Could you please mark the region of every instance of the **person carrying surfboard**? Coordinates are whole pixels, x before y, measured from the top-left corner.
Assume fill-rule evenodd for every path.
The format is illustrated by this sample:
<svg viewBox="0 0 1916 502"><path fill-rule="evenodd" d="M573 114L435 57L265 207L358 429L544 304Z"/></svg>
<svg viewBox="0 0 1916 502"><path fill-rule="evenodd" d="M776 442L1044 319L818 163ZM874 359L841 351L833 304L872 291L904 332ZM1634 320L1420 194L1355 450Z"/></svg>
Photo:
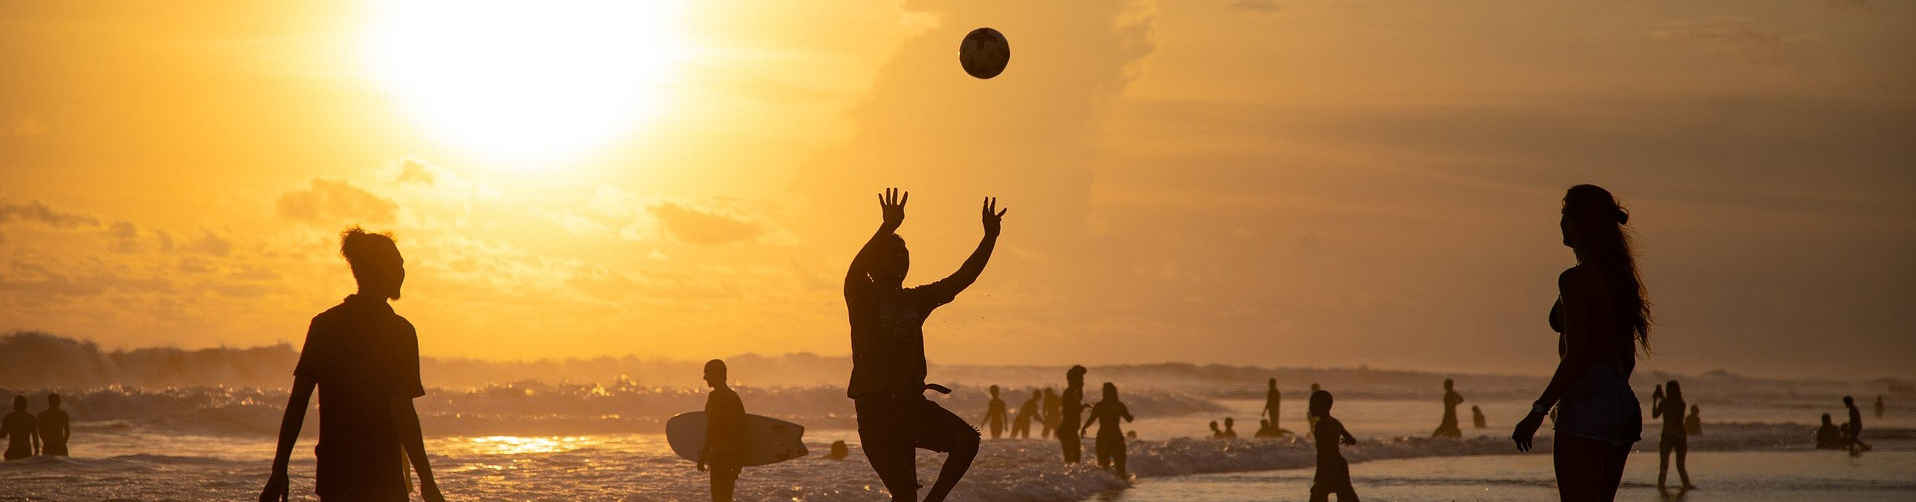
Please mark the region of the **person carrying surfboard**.
<svg viewBox="0 0 1916 502"><path fill-rule="evenodd" d="M703 378L712 388L705 406L707 422L705 447L700 452L696 468L701 471L709 470L711 477L711 494L713 502L728 502L732 500L735 484L742 470L741 454L745 437L743 426L746 416L740 396L727 385L727 368L723 360L713 359L704 364Z"/></svg>
<svg viewBox="0 0 1916 502"><path fill-rule="evenodd" d="M980 436L965 420L922 396L925 389L950 392L941 386L926 384L927 371L922 325L932 310L951 301L979 277L993 250L1004 211L997 209L994 198L985 198L981 215L984 235L976 249L954 274L936 282L909 288L901 286L910 263L905 241L894 232L902 225L908 194L893 188L880 195L882 223L856 255L846 275L844 289L850 325L853 367L846 395L855 401L859 436L869 461L894 500L917 500L916 448L949 453L937 480L925 496L926 501L943 500L968 469L979 448Z"/></svg>

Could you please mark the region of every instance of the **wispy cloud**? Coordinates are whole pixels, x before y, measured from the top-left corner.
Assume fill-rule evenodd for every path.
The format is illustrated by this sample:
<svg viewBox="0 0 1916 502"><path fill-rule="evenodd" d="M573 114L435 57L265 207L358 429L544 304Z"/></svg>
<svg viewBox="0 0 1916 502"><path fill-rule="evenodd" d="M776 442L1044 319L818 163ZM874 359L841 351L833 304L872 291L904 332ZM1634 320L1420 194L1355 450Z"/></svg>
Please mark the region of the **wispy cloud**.
<svg viewBox="0 0 1916 502"><path fill-rule="evenodd" d="M384 198L341 181L313 179L308 189L289 192L281 196L277 203L279 215L290 219L332 225L363 222L368 223L390 223L394 221L399 206L390 199Z"/></svg>

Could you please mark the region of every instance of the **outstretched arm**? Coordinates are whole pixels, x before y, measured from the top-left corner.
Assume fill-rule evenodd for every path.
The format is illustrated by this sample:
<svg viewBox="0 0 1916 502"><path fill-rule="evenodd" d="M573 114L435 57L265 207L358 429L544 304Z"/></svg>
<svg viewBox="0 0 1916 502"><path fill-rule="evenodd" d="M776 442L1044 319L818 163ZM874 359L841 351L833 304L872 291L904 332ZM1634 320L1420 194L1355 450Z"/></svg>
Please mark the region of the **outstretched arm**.
<svg viewBox="0 0 1916 502"><path fill-rule="evenodd" d="M1349 445L1356 444L1357 440L1340 422L1339 427L1339 433L1342 439L1343 443Z"/></svg>
<svg viewBox="0 0 1916 502"><path fill-rule="evenodd" d="M945 278L920 288L938 298L947 299L954 297L972 284L980 276L992 253L1000 231L1002 218L1006 211L997 208L995 198L986 197L981 212L984 235L977 247L956 272Z"/></svg>
<svg viewBox="0 0 1916 502"><path fill-rule="evenodd" d="M289 483L287 473L291 452L298 438L312 393L316 385L316 381L312 376L296 375L283 418L276 450L268 482L258 499L262 502L283 501L288 499Z"/></svg>
<svg viewBox="0 0 1916 502"><path fill-rule="evenodd" d="M881 208L881 225L855 256L849 268L845 281L846 294L851 294L859 285L869 284L868 274L877 258L878 242L894 233L902 223L904 216L904 206L909 197L908 192L902 192L895 188L887 188L884 193L878 195Z"/></svg>

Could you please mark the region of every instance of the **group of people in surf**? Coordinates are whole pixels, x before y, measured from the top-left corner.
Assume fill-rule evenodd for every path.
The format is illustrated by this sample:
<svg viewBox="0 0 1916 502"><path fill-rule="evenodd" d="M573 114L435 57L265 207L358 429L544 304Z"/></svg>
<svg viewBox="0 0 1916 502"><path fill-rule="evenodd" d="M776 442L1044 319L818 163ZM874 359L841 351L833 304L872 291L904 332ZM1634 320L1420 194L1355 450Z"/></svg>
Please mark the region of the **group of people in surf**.
<svg viewBox="0 0 1916 502"><path fill-rule="evenodd" d="M426 392L420 382L416 333L412 325L393 311L387 300L400 298L404 263L391 237L354 228L343 234L341 251L352 268L360 290L313 319L298 362L272 470L260 500L287 500L287 465L313 392L322 394L316 490L322 498L338 500L404 500L409 489L402 465L410 462L426 502L443 501L426 456L412 400ZM1510 435L1518 451L1529 451L1546 415L1554 417L1553 457L1558 489L1564 500L1614 500L1631 446L1642 437L1642 408L1629 385L1639 345L1647 350L1652 318L1626 231L1629 215L1608 191L1594 185L1577 185L1566 191L1561 209L1560 234L1577 262L1557 277L1558 293L1548 323L1559 335L1557 367L1548 384ZM894 500L919 500L915 450L925 449L949 454L923 500L943 500L967 472L980 447L980 432L923 394L927 390L949 394L949 388L927 382L923 323L936 308L952 301L978 278L993 253L1005 212L987 197L980 212L983 235L976 248L955 273L926 285L904 287L910 254L897 231L904 221L908 194L892 188L879 195L881 223L853 259L845 277L844 294L849 315L852 368L847 394L854 402L858 435L869 463ZM1125 454L1120 422L1133 420L1112 383L1103 384L1103 399L1081 417L1085 368L1076 365L1066 374L1069 385L1059 398L1056 426L1065 462L1079 462L1081 436L1093 423L1101 426L1095 442L1099 463L1124 471ZM1332 395L1313 386L1307 414L1319 459L1310 498L1356 501L1339 445L1356 441L1330 413ZM734 396L722 396L723 364L707 370L719 412L742 414ZM1446 385L1444 421L1435 435L1456 435L1455 406L1464 400ZM1673 383L1668 395L1653 404L1668 421L1684 416L1680 392ZM1860 429L1860 416L1851 402L1852 444ZM1684 449L1681 440L1668 449L1678 452L1680 475ZM733 478L731 466L708 462ZM1033 410L1029 419L1050 423ZM1267 413L1276 416L1274 397Z"/></svg>
<svg viewBox="0 0 1916 502"><path fill-rule="evenodd" d="M1858 455L1873 448L1860 438L1863 428L1862 415L1852 396L1845 396L1841 399L1848 413L1848 421L1839 427L1831 422L1831 414L1825 413L1821 415L1821 423L1813 436L1816 449L1848 450L1852 455ZM1876 418L1883 418L1885 405L1882 397L1878 395L1874 405L1874 414Z"/></svg>
<svg viewBox="0 0 1916 502"><path fill-rule="evenodd" d="M52 392L46 396L46 408L36 415L29 412L29 399L23 395L14 396L12 410L0 420L0 437L7 437L8 443L3 459L11 461L39 455L48 456L68 456L68 442L72 436L67 412L62 408L60 395Z"/></svg>

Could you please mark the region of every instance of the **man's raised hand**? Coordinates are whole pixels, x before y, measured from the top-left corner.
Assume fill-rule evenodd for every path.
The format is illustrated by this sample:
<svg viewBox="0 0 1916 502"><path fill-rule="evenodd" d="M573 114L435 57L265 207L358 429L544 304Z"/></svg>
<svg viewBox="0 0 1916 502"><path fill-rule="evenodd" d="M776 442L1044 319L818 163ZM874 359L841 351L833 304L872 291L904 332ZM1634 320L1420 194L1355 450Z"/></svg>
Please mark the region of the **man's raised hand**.
<svg viewBox="0 0 1916 502"><path fill-rule="evenodd" d="M909 197L909 192L903 192L896 188L887 188L884 193L879 194L879 201L881 205L882 225L890 229L895 229L902 225L904 217L904 207Z"/></svg>
<svg viewBox="0 0 1916 502"><path fill-rule="evenodd" d="M981 211L982 215L982 222L986 233L992 235L996 235L1000 232L1002 217L1008 209L998 209L996 205L996 201L995 197L986 197Z"/></svg>

